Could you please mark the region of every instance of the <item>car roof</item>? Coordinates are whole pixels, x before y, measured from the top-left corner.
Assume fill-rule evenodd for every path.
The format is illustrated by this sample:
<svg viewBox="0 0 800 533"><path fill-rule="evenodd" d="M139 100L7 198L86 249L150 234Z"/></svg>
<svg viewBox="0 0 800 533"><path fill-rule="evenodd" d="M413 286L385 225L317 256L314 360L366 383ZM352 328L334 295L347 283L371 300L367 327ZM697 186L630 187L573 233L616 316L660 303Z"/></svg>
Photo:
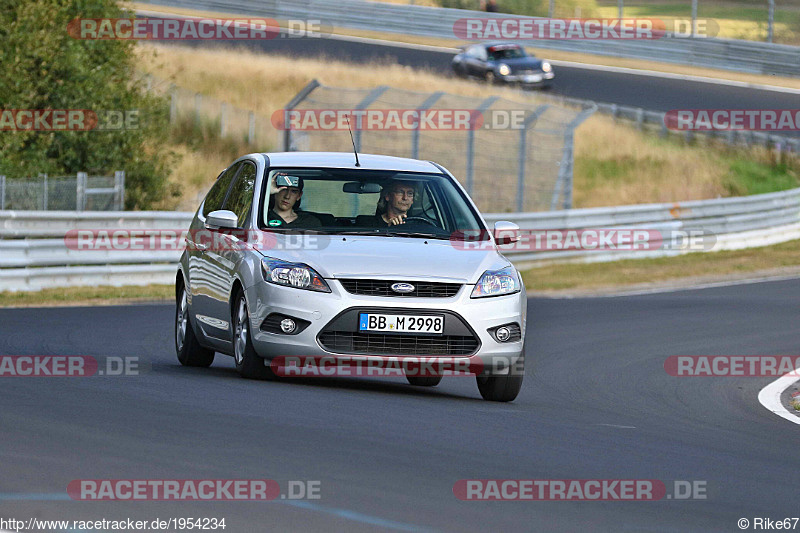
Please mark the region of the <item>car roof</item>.
<svg viewBox="0 0 800 533"><path fill-rule="evenodd" d="M431 162L405 158L372 154L358 154L360 166L356 168L354 152L278 152L262 154L269 159L269 166L340 168L370 170L387 170L417 172L430 172L441 173L440 169Z"/></svg>

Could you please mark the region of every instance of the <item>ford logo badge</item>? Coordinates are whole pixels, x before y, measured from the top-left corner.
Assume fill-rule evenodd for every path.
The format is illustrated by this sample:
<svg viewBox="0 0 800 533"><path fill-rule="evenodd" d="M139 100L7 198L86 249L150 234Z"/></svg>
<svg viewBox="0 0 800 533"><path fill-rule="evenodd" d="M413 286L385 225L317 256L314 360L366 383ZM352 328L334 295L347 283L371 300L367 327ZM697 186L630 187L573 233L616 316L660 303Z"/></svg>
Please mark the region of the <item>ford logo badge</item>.
<svg viewBox="0 0 800 533"><path fill-rule="evenodd" d="M408 283L404 283L395 283L391 285L391 289L395 292L401 294L407 294L415 291L415 286Z"/></svg>

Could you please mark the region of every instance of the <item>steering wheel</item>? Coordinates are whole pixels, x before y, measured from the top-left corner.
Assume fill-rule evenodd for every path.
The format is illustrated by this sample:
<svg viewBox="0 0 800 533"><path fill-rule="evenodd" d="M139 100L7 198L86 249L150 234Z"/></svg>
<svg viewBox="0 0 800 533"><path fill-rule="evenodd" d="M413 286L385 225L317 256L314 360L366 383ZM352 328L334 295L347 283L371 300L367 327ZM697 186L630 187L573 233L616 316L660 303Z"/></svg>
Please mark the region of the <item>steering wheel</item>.
<svg viewBox="0 0 800 533"><path fill-rule="evenodd" d="M433 221L427 218L419 216L409 216L405 218L405 222L412 221L419 221L424 222L437 228L438 228L438 225Z"/></svg>

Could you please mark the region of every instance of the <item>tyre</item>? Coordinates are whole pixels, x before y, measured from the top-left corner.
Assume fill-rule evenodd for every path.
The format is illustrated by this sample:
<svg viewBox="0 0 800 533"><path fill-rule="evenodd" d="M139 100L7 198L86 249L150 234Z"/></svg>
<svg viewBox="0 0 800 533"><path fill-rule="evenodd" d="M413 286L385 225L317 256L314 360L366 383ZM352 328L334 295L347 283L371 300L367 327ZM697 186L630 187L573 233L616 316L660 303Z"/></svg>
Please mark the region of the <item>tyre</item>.
<svg viewBox="0 0 800 533"><path fill-rule="evenodd" d="M244 294L240 289L235 297L232 316L233 334L234 356L236 369L243 378L264 380L274 379L275 375L270 366L265 365L265 359L257 355L253 346L250 331L250 325L247 304Z"/></svg>
<svg viewBox="0 0 800 533"><path fill-rule="evenodd" d="M496 84L497 82L497 78L493 71L487 71L484 76L484 78L487 84L492 85Z"/></svg>
<svg viewBox="0 0 800 533"><path fill-rule="evenodd" d="M513 365L507 374L492 375L490 371L486 371L476 378L479 391L483 399L490 401L505 402L513 401L518 395L522 385L524 376L524 349L520 359L515 365Z"/></svg>
<svg viewBox="0 0 800 533"><path fill-rule="evenodd" d="M200 345L194 332L189 318L188 295L185 286L180 285L177 293L176 308L175 331L175 341L177 357L179 361L183 366L206 367L210 366L213 362L215 356L215 352Z"/></svg>
<svg viewBox="0 0 800 533"><path fill-rule="evenodd" d="M437 385L442 381L442 376L405 376L410 384L416 386L428 387L432 387Z"/></svg>

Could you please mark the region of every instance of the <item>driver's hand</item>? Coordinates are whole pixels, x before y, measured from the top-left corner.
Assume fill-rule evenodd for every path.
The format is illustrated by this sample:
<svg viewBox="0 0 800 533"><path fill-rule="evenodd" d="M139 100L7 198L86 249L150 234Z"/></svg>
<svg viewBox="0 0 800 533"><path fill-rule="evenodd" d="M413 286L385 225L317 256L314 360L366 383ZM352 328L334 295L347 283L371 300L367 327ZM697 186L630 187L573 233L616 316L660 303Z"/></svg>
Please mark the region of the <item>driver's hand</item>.
<svg viewBox="0 0 800 533"><path fill-rule="evenodd" d="M388 220L388 225L390 226L404 224L406 216L407 215L403 214Z"/></svg>
<svg viewBox="0 0 800 533"><path fill-rule="evenodd" d="M278 192L287 188L286 186L280 187L277 186L277 174L272 176L270 186L270 195L275 194Z"/></svg>

